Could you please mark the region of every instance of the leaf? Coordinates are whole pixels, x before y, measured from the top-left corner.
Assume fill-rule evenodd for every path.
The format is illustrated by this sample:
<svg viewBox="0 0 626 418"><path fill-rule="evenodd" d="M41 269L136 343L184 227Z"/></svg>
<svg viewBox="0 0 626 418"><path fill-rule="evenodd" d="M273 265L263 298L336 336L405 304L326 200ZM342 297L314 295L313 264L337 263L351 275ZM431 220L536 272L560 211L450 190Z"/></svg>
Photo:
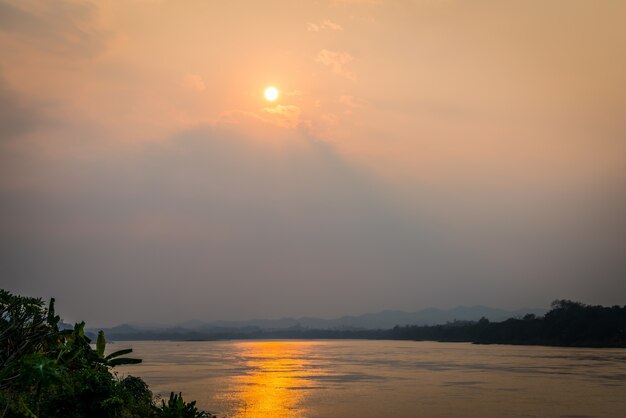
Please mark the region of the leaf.
<svg viewBox="0 0 626 418"><path fill-rule="evenodd" d="M114 367L118 365L123 365L138 364L142 362L142 359L126 358L116 358L107 362L108 367L109 366Z"/></svg>
<svg viewBox="0 0 626 418"><path fill-rule="evenodd" d="M126 355L127 354L132 353L133 350L130 347L129 349L125 349L114 352L105 357L105 359L112 359L118 357L122 355Z"/></svg>
<svg viewBox="0 0 626 418"><path fill-rule="evenodd" d="M85 321L78 323L75 324L74 331L75 335L82 338L84 337L84 333Z"/></svg>
<svg viewBox="0 0 626 418"><path fill-rule="evenodd" d="M55 310L54 306L55 302L55 298L51 298L50 301L47 313L47 323L52 327L57 328L60 321L60 316L56 315L55 314Z"/></svg>
<svg viewBox="0 0 626 418"><path fill-rule="evenodd" d="M104 358L104 354L105 350L106 342L105 338L104 333L101 329L98 333L96 345L96 351L99 358Z"/></svg>
<svg viewBox="0 0 626 418"><path fill-rule="evenodd" d="M18 399L18 407L19 411L23 413L25 417L32 418L37 418L37 416L30 410L26 404L21 394Z"/></svg>

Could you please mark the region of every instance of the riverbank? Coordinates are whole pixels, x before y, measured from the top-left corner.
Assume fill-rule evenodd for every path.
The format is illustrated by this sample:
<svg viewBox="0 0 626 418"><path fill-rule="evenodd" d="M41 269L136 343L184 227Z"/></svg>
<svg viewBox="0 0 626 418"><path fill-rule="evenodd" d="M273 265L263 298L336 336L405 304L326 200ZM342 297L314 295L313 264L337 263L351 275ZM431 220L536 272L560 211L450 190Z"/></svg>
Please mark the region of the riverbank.
<svg viewBox="0 0 626 418"><path fill-rule="evenodd" d="M500 322L491 322L484 318L478 321L459 321L430 326L400 325L390 329L314 329L298 326L281 329L262 329L258 327L234 328L213 328L190 331L178 329L168 330L153 330L117 333L113 330L107 330L107 335L111 338L120 341L149 341L160 340L183 341L244 340L292 339L301 340L342 339L401 340L452 342L466 342L482 344L540 345L544 346L614 348L626 347L626 307L616 306L612 307L592 306L565 300L553 302L551 310L542 316L528 314L520 318L513 318Z"/></svg>

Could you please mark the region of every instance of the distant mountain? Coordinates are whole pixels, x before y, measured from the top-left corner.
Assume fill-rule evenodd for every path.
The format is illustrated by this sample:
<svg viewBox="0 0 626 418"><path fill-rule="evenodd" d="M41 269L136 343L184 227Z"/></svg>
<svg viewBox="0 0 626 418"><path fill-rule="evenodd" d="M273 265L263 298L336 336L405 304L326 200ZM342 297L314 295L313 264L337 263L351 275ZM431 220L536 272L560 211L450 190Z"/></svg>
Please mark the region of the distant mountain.
<svg viewBox="0 0 626 418"><path fill-rule="evenodd" d="M353 316L345 316L333 319L327 319L311 317L268 319L255 319L239 321L208 321L192 320L181 323L176 326L160 326L156 324L123 324L105 330L106 334L116 338L121 338L137 336L142 339L175 338L184 335L189 338L204 338L208 335L226 335L255 330L278 330L304 328L322 330L358 330L387 329L392 328L397 325L435 325L458 321L478 321L482 316L493 322L503 321L509 318L520 318L526 314L532 313L538 316L544 315L548 310L540 309L504 310L482 306L461 306L451 309L444 309L430 308L412 312L390 310Z"/></svg>
<svg viewBox="0 0 626 418"><path fill-rule="evenodd" d="M225 328L257 327L263 329L282 329L297 326L318 329L338 329L347 328L368 329L391 328L397 325L434 325L457 321L475 321L484 316L491 321L501 321L510 318L521 317L529 312L539 316L545 314L548 310L540 309L505 310L481 306L461 306L446 310L434 308L430 308L413 312L390 310L353 316L345 316L333 319L326 319L310 317L271 319L257 319L241 321L216 321L204 322L196 320L180 324L181 327L194 330L201 330L214 327Z"/></svg>

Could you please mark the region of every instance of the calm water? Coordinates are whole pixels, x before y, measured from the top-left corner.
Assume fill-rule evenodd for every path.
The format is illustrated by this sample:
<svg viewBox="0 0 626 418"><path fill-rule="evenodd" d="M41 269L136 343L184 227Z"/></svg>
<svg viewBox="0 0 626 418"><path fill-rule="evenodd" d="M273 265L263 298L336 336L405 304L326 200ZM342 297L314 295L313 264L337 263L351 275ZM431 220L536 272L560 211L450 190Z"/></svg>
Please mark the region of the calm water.
<svg viewBox="0 0 626 418"><path fill-rule="evenodd" d="M584 349L502 346L400 341L331 341L124 342L110 348L132 347L136 356L145 359L143 364L117 368L120 373L142 376L156 393L168 395L171 390L182 391L186 400L196 399L200 407L224 417L438 417L453 416L476 417L626 417L626 349Z"/></svg>

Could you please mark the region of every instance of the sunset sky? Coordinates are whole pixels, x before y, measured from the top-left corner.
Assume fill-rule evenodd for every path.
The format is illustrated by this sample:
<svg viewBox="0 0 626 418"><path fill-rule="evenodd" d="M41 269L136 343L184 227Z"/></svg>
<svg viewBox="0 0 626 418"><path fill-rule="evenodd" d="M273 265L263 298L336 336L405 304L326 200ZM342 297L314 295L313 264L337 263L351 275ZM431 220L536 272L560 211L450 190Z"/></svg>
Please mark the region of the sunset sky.
<svg viewBox="0 0 626 418"><path fill-rule="evenodd" d="M596 304L626 304L626 2L618 0L581 1L421 0L201 1L135 0L99 2L0 0L0 286L21 294L57 298L67 320L86 320L90 325L312 315L330 317L391 309L409 310L479 304L505 308L546 307L558 297ZM269 85L279 89L277 101L267 101L263 93Z"/></svg>

